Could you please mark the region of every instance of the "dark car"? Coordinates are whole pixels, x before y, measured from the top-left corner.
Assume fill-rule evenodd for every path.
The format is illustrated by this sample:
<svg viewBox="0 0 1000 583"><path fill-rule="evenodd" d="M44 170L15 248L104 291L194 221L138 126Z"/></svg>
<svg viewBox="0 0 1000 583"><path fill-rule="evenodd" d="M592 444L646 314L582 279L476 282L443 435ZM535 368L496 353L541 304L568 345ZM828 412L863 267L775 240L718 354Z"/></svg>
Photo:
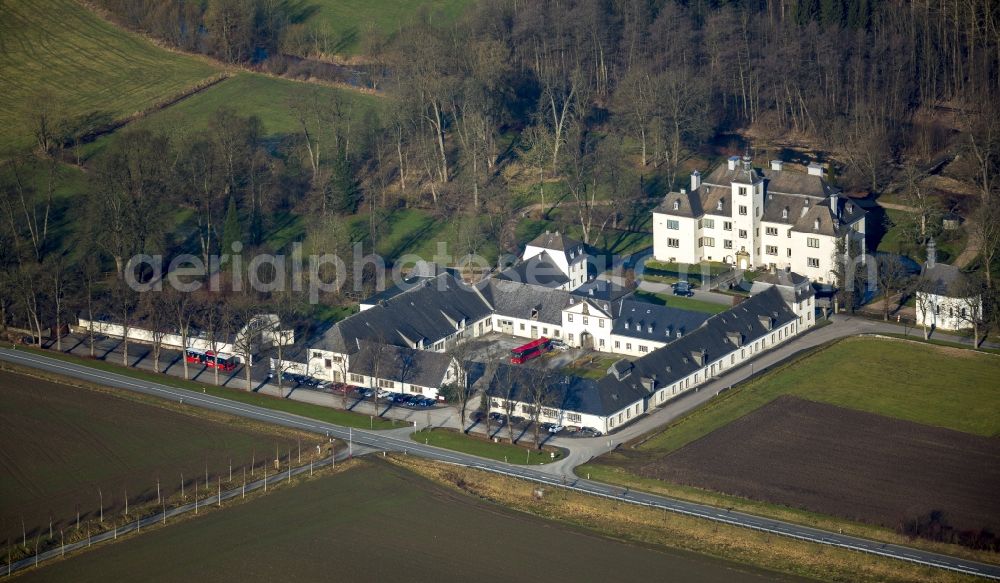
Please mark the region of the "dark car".
<svg viewBox="0 0 1000 583"><path fill-rule="evenodd" d="M418 405L422 407L430 407L437 403L434 399L423 397L418 400Z"/></svg>
<svg viewBox="0 0 1000 583"><path fill-rule="evenodd" d="M694 295L694 293L690 285L687 281L679 281L673 285L673 294L679 296L690 297Z"/></svg>
<svg viewBox="0 0 1000 583"><path fill-rule="evenodd" d="M507 421L506 415L500 413L494 412L489 414L489 418L493 421L499 425L504 425Z"/></svg>
<svg viewBox="0 0 1000 583"><path fill-rule="evenodd" d="M519 416L511 416L510 419L511 424L518 426L525 424L528 420L523 417Z"/></svg>
<svg viewBox="0 0 1000 583"><path fill-rule="evenodd" d="M476 411L471 413L469 417L471 421L475 423L484 421L486 415L481 411Z"/></svg>
<svg viewBox="0 0 1000 583"><path fill-rule="evenodd" d="M598 430L591 427L583 427L577 435L584 437L599 437L603 434Z"/></svg>
<svg viewBox="0 0 1000 583"><path fill-rule="evenodd" d="M404 394L395 394L390 399L393 403L400 404L405 403L410 397Z"/></svg>

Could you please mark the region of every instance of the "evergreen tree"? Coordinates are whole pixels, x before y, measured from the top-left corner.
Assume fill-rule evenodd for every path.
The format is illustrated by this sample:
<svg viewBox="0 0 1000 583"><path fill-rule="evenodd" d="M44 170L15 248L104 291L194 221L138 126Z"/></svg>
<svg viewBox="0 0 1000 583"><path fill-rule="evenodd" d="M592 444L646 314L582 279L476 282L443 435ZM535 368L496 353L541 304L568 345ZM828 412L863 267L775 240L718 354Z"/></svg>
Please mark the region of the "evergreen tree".
<svg viewBox="0 0 1000 583"><path fill-rule="evenodd" d="M240 225L235 197L231 196L229 200L226 216L224 221L222 239L221 254L227 254L232 253L232 244L236 242L242 242L242 231Z"/></svg>
<svg viewBox="0 0 1000 583"><path fill-rule="evenodd" d="M329 210L346 214L353 214L357 209L359 201L359 190L353 175L351 166L342 150L334 160L330 179L326 189L326 199L329 203Z"/></svg>

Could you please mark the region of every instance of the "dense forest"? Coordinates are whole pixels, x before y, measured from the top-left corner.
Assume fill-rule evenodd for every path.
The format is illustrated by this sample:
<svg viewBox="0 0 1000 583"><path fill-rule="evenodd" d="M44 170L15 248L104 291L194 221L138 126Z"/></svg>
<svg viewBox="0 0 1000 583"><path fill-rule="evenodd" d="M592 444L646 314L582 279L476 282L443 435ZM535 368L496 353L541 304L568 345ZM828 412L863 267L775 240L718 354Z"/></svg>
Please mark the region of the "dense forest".
<svg viewBox="0 0 1000 583"><path fill-rule="evenodd" d="M112 145L86 164L97 191L76 236L122 276L124 259L136 253L173 252L170 226L156 219L176 207L195 210L198 253L207 258L240 239L251 249L277 250L265 235L279 209L305 217L304 242L309 248L342 252L350 243L344 221L363 210L369 218L368 245L371 249L385 228L378 218L400 207L421 208L455 221L461 252L474 252L491 240L503 251L516 250L510 190L525 187L536 191L542 206L555 190L571 203L571 220L585 242L594 246L600 232L629 220L627 211L683 182L693 165L748 148L758 162L790 150L829 161L835 181L856 197L894 191L917 210L917 243L934 234L934 219L953 209L918 186L940 161L961 160L960 174L975 190L959 210L978 217L982 269L988 278L995 265L1000 129L994 106L1000 87L1000 4L989 0L501 0L472 3L460 19L446 22L423 15L389 35L369 31L358 59L368 87L391 105L357 118L341 102L322 100L308 90L288 105L301 130L278 139L263 139L260 120L219 110L208 133L174 141L144 130L121 130ZM280 74L287 55L322 60L330 56L310 49L309 2L262 0L169 1L165 0L98 0L99 7L117 22L186 51L202 53L226 63ZM47 320L89 300L79 284L71 295L51 278L63 244L47 239L46 223L56 160L72 160L76 135L58 132L58 121L40 113L32 122L38 146L30 156L6 162L3 188L5 284L3 316L20 321ZM22 175L42 176L27 186Z"/></svg>

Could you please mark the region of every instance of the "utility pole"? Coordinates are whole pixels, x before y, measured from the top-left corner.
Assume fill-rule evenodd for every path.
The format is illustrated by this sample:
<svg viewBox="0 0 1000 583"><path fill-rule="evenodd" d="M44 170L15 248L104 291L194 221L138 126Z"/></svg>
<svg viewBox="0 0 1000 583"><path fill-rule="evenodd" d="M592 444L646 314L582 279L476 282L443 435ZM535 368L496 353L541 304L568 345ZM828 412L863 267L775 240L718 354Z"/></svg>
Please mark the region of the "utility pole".
<svg viewBox="0 0 1000 583"><path fill-rule="evenodd" d="M103 523L103 496L101 488L99 488L100 506L100 522Z"/></svg>

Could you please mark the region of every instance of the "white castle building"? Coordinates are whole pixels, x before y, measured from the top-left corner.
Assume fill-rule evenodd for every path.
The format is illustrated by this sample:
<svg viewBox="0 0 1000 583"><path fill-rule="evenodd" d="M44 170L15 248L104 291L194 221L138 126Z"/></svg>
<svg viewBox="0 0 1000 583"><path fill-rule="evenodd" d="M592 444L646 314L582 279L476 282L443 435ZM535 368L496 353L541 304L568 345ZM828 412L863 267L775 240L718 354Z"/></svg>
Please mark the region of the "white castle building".
<svg viewBox="0 0 1000 583"><path fill-rule="evenodd" d="M810 163L807 173L785 170L783 161L772 161L768 171L759 171L753 167L750 158L733 156L703 179L698 171L692 172L690 188L669 193L653 212L654 258L660 261L694 264L706 261L724 262L742 269L778 268L790 270L817 282L835 284L838 239L851 244L860 255L864 255L865 211L841 193L840 189L828 183L822 166Z"/></svg>

